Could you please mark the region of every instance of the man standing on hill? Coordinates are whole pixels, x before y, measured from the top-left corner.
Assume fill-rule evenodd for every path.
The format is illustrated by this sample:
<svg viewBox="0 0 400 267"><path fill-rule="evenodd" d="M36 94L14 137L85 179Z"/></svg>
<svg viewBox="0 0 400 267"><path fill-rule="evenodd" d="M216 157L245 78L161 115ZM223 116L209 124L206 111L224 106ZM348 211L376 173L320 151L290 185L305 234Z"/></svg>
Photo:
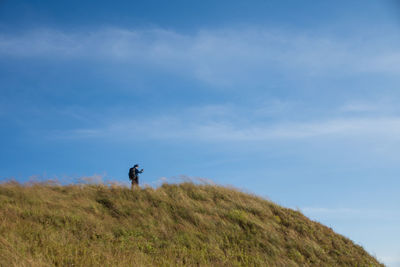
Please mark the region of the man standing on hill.
<svg viewBox="0 0 400 267"><path fill-rule="evenodd" d="M132 183L131 188L133 191L135 187L138 186L139 186L139 175L141 172L142 174L144 170L143 169L139 170L139 166L140 165L136 164L131 168L130 167L129 174L129 178L131 181Z"/></svg>

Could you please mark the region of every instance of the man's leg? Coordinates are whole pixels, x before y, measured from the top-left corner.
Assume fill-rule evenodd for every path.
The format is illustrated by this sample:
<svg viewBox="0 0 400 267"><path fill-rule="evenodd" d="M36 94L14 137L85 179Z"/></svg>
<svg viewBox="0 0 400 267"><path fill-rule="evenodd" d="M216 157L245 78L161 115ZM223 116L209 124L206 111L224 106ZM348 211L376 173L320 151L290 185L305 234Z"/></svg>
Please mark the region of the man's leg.
<svg viewBox="0 0 400 267"><path fill-rule="evenodd" d="M132 191L135 190L135 187L139 187L138 184L137 178L136 180L132 180L132 183L131 187Z"/></svg>

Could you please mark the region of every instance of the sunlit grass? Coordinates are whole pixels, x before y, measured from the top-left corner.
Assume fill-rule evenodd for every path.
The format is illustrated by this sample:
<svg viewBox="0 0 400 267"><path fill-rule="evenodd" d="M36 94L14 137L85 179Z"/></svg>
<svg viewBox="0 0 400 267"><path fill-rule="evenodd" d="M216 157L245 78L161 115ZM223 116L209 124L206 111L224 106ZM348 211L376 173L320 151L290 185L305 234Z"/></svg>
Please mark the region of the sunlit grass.
<svg viewBox="0 0 400 267"><path fill-rule="evenodd" d="M13 182L0 184L0 266L178 266L182 265L201 266L381 266L378 262L350 240L333 232L330 228L309 220L299 212L281 207L267 200L229 188L213 185L197 185L190 183L174 184L165 184L156 189L150 187L134 191L119 185L106 186L99 184L73 185L64 186L42 183L23 185Z"/></svg>

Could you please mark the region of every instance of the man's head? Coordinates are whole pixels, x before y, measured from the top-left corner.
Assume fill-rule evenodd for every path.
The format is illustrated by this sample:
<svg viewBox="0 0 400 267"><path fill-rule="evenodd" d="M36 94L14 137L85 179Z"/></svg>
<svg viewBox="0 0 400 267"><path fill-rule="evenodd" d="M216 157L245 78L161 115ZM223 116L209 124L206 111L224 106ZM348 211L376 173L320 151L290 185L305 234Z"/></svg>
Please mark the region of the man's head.
<svg viewBox="0 0 400 267"><path fill-rule="evenodd" d="M139 166L140 165L136 164L135 163L134 168L138 168Z"/></svg>

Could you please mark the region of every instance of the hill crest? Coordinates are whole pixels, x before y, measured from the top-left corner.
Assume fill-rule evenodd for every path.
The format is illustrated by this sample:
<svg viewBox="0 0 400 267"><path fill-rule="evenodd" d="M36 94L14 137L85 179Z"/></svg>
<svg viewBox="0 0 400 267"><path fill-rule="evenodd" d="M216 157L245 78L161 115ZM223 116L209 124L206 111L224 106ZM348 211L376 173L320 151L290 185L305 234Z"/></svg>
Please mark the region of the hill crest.
<svg viewBox="0 0 400 267"><path fill-rule="evenodd" d="M197 185L192 183L164 184L157 189L145 188L133 192L127 188L119 186L91 185L73 185L63 186L40 183L26 186L11 182L0 184L0 265L61 266L67 265L90 266L180 266L185 265L212 266L383 266L363 249L344 236L334 233L332 229L310 220L298 211L285 208L265 199L230 188L213 185Z"/></svg>

